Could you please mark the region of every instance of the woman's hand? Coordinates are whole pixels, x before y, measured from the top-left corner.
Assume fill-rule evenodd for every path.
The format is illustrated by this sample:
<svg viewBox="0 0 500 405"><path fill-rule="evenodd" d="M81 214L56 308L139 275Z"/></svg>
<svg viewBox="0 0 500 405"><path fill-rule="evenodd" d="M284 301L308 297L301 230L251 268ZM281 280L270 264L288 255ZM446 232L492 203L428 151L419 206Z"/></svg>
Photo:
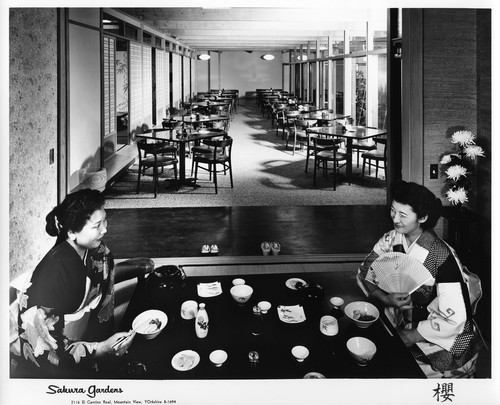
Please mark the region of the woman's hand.
<svg viewBox="0 0 500 405"><path fill-rule="evenodd" d="M380 289L376 289L378 290L373 291L371 295L383 304L384 306L397 308L402 310L411 308L411 296L406 293L387 293Z"/></svg>
<svg viewBox="0 0 500 405"><path fill-rule="evenodd" d="M118 356L125 354L132 343L135 334L134 330L129 332L119 332L113 335L109 338L103 342L99 342L96 351L96 357L99 357L110 354Z"/></svg>
<svg viewBox="0 0 500 405"><path fill-rule="evenodd" d="M385 300L386 306L388 306L396 308L403 310L408 309L410 309L412 305L411 296L406 293L390 293L386 295Z"/></svg>

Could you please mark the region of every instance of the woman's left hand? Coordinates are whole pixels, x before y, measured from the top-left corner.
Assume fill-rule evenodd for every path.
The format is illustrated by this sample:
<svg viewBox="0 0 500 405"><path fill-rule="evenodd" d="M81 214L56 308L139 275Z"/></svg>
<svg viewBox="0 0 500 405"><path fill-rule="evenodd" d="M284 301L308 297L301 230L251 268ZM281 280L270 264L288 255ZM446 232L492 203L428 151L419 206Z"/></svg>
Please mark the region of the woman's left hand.
<svg viewBox="0 0 500 405"><path fill-rule="evenodd" d="M396 329L400 337L403 341L406 347L410 347L414 345L415 343L424 341L425 340L416 329L405 329L400 328Z"/></svg>

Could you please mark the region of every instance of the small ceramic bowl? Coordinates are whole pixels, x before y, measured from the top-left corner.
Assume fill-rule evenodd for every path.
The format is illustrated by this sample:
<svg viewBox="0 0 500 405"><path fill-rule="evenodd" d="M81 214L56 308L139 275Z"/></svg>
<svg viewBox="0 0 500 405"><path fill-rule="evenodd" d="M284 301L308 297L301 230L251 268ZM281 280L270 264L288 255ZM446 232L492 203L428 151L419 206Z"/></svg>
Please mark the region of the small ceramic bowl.
<svg viewBox="0 0 500 405"><path fill-rule="evenodd" d="M376 322L380 315L379 310L372 304L368 302L364 301L356 301L350 303L345 306L344 311L347 316L360 328L367 328L371 325Z"/></svg>
<svg viewBox="0 0 500 405"><path fill-rule="evenodd" d="M212 352L211 352L209 356L210 361L217 367L220 367L226 361L228 357L227 353L223 350L216 350Z"/></svg>
<svg viewBox="0 0 500 405"><path fill-rule="evenodd" d="M330 302L333 306L337 308L343 305L344 304L344 300L342 298L338 297L332 297L330 300Z"/></svg>
<svg viewBox="0 0 500 405"><path fill-rule="evenodd" d="M309 353L309 351L305 346L297 345L298 346L294 346L291 351L293 356L295 357L298 362L302 362L308 357Z"/></svg>
<svg viewBox="0 0 500 405"><path fill-rule="evenodd" d="M230 293L234 300L239 304L245 304L250 298L252 296L253 290L251 286L244 284L234 286L230 289Z"/></svg>
<svg viewBox="0 0 500 405"><path fill-rule="evenodd" d="M262 301L258 303L259 308L261 309L261 313L264 314L266 314L269 310L271 307L271 303L267 301Z"/></svg>
<svg viewBox="0 0 500 405"><path fill-rule="evenodd" d="M351 355L360 366L366 366L371 359L373 358L377 350L376 345L370 340L366 338L362 337L352 337L347 341L346 345Z"/></svg>
<svg viewBox="0 0 500 405"><path fill-rule="evenodd" d="M241 278L236 278L232 280L232 283L234 286L239 285L245 284L245 280Z"/></svg>
<svg viewBox="0 0 500 405"><path fill-rule="evenodd" d="M137 334L142 336L146 339L152 339L159 335L165 327L167 323L168 319L167 315L163 312L158 310L149 310L142 313L135 318L132 324L132 328L135 329Z"/></svg>

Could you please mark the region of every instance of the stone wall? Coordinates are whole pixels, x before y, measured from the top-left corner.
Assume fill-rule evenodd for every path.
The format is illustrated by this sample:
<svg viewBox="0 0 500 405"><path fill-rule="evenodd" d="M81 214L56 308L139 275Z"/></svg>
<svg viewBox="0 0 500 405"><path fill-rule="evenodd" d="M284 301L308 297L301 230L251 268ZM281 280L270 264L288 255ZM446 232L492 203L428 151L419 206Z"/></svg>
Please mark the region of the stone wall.
<svg viewBox="0 0 500 405"><path fill-rule="evenodd" d="M19 274L32 270L55 241L45 233L45 216L57 203L57 79L57 9L11 8L9 19L9 82L9 225L9 266L11 279ZM49 154L53 148L55 163L50 164Z"/></svg>

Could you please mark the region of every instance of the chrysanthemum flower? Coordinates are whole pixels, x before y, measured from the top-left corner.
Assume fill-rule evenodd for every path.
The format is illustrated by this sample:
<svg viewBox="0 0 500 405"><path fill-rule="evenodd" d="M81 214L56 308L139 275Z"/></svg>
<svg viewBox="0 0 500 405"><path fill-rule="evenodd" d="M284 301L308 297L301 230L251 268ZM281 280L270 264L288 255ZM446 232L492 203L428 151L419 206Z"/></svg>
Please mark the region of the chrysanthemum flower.
<svg viewBox="0 0 500 405"><path fill-rule="evenodd" d="M451 189L446 192L446 195L448 199L453 205L462 204L468 202L467 191L462 187L461 187L457 189Z"/></svg>
<svg viewBox="0 0 500 405"><path fill-rule="evenodd" d="M443 164L449 164L451 161L451 156L449 155L444 155L441 160L440 163Z"/></svg>
<svg viewBox="0 0 500 405"><path fill-rule="evenodd" d="M457 143L462 147L463 147L474 144L474 140L476 136L470 131L456 131L452 136L451 142L455 144L457 144Z"/></svg>
<svg viewBox="0 0 500 405"><path fill-rule="evenodd" d="M454 165L449 167L446 171L447 177L453 181L457 181L460 177L465 176L466 176L468 170L464 167L459 165Z"/></svg>
<svg viewBox="0 0 500 405"><path fill-rule="evenodd" d="M475 145L469 145L464 148L465 155L472 160L475 160L475 158L480 156L484 157L484 151L481 146Z"/></svg>

